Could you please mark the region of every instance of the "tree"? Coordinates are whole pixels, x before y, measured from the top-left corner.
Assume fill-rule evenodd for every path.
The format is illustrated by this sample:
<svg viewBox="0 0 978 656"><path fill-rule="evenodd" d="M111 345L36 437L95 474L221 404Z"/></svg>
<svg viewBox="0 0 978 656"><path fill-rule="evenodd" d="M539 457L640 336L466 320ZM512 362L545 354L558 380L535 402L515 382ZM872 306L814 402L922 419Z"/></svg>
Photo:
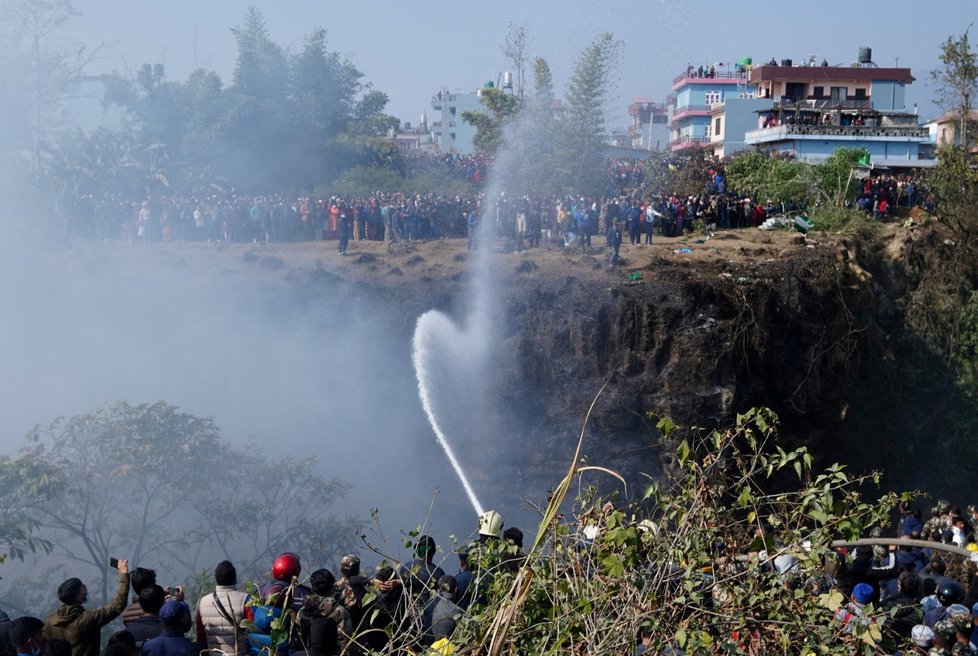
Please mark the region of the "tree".
<svg viewBox="0 0 978 656"><path fill-rule="evenodd" d="M793 199L806 203L810 200L811 185L806 172L807 165L796 160L788 160L755 150L738 152L725 167L726 178L730 188L749 194L755 198L770 198L780 202Z"/></svg>
<svg viewBox="0 0 978 656"><path fill-rule="evenodd" d="M255 454L235 449L222 439L213 420L193 416L163 402L135 406L123 402L34 431L31 436L37 446L31 458L37 465L56 469L64 483L55 497L37 499L32 508L42 534L70 561L89 565L100 574L103 595L108 592L109 557L127 557L135 564L184 568L188 574L200 569L201 558L232 557L246 568L286 545L309 547L297 541L319 535L352 535L349 522L339 522L325 511L331 501L341 496L345 488L339 481L321 479L309 461L269 462ZM335 540L338 549L346 543Z"/></svg>
<svg viewBox="0 0 978 656"><path fill-rule="evenodd" d="M530 57L528 52L529 42L528 30L525 24L515 24L510 21L502 50L502 54L506 57L512 67L515 77L515 95L519 101L523 102L526 83L526 69Z"/></svg>
<svg viewBox="0 0 978 656"><path fill-rule="evenodd" d="M811 168L814 179L814 188L819 200L823 201L831 207L840 209L845 207L855 199L858 189L858 183L853 183L853 173L855 168L861 161L865 161L869 153L864 148L839 148L831 155Z"/></svg>
<svg viewBox="0 0 978 656"><path fill-rule="evenodd" d="M960 123L958 144L967 151L975 139L974 131L969 127L973 122L971 113L978 89L978 57L969 42L970 26L958 39L950 35L941 46L940 58L945 68L932 71L932 77L939 94L937 102L946 111L955 112Z"/></svg>
<svg viewBox="0 0 978 656"><path fill-rule="evenodd" d="M238 50L232 85L229 90L231 101L227 116L227 141L229 148L229 157L226 163L228 176L248 189L287 188L293 181L289 175L294 169L282 167L296 155L290 150L292 143L289 138L293 113L289 100L290 67L285 51L271 39L262 14L256 7L250 6L247 11L242 24L232 29Z"/></svg>
<svg viewBox="0 0 978 656"><path fill-rule="evenodd" d="M97 50L89 52L83 45L67 40L61 32L79 13L70 0L14 0L0 7L0 15L7 32L5 36L16 48L15 56L24 70L23 90L7 89L8 94L18 95L19 90L25 96L31 135L32 168L35 176L35 184L40 184L44 164L42 160L50 133L59 130L59 114L66 100L76 89L81 76Z"/></svg>
<svg viewBox="0 0 978 656"><path fill-rule="evenodd" d="M498 152L503 142L504 127L518 114L520 106L518 99L514 96L496 88L482 88L480 102L488 109L488 113L468 110L461 114L462 120L476 127L477 133L474 139L476 150L481 154L493 156Z"/></svg>
<svg viewBox="0 0 978 656"><path fill-rule="evenodd" d="M27 553L51 552L52 542L35 534L40 524L33 510L33 506L55 495L62 484L58 471L36 457L33 449L27 449L16 459L0 455L0 564L9 557L22 560Z"/></svg>
<svg viewBox="0 0 978 656"><path fill-rule="evenodd" d="M596 38L578 58L569 86L566 101L566 111L562 121L563 135L560 161L565 164L568 177L566 181L574 190L591 191L598 190L604 178L604 166L600 154L609 141L606 126L606 105L622 43L615 40L612 34L606 33Z"/></svg>

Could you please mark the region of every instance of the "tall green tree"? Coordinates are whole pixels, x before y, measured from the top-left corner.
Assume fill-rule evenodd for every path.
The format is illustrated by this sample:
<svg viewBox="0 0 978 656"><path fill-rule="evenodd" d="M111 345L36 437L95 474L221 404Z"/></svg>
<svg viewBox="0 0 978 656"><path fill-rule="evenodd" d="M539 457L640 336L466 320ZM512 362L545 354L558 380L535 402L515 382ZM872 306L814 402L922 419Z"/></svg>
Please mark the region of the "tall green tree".
<svg viewBox="0 0 978 656"><path fill-rule="evenodd" d="M251 5L240 25L232 29L238 50L232 85L229 90L231 100L227 120L227 141L229 148L226 174L246 188L254 190L289 187L291 169L283 170L282 164L294 156L289 138L292 128L291 120L293 116L289 95L290 66L284 49L272 40L261 11Z"/></svg>
<svg viewBox="0 0 978 656"><path fill-rule="evenodd" d="M477 131L474 142L477 151L481 154L492 156L498 152L503 143L504 130L511 120L515 118L520 108L519 100L515 96L497 88L487 87L481 90L480 102L489 111L483 112L469 110L462 113L462 120L476 127Z"/></svg>
<svg viewBox="0 0 978 656"><path fill-rule="evenodd" d="M978 92L978 56L972 48L969 38L970 28L958 37L949 36L941 46L940 59L944 67L932 72L932 77L938 92L937 102L945 111L954 112L959 122L956 144L968 150L977 139L971 114Z"/></svg>
<svg viewBox="0 0 978 656"><path fill-rule="evenodd" d="M601 152L609 142L606 120L606 107L621 49L621 42L616 40L611 33L605 33L596 38L579 56L569 84L566 100L566 110L562 122L563 131L561 161L565 164L569 185L578 190L599 190L605 172Z"/></svg>

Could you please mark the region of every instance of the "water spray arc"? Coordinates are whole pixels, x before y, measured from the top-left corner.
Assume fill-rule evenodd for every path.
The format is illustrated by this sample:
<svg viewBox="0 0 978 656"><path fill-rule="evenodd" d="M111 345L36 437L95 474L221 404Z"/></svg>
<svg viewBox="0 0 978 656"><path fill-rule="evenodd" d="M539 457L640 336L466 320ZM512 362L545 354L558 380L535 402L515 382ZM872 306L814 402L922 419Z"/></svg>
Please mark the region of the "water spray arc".
<svg viewBox="0 0 978 656"><path fill-rule="evenodd" d="M432 310L419 317L414 333L412 359L417 377L420 400L438 441L456 473L471 504L478 515L484 514L484 509L469 482L462 467L455 456L447 437L441 427L435 412L430 387L433 372L430 367L430 357L440 344L443 337L448 337L458 331L449 318L440 312Z"/></svg>

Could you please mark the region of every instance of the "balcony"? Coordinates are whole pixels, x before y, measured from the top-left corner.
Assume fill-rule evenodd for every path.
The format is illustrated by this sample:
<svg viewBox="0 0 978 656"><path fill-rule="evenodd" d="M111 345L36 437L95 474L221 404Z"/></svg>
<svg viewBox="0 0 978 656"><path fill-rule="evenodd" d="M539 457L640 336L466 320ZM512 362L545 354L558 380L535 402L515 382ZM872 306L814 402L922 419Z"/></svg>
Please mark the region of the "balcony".
<svg viewBox="0 0 978 656"><path fill-rule="evenodd" d="M628 114L633 117L639 115L643 116L643 122L648 122L648 120L644 118L654 112L661 113L665 113L667 110L666 104L648 101L641 101L639 102L634 102L629 105Z"/></svg>
<svg viewBox="0 0 978 656"><path fill-rule="evenodd" d="M820 99L812 99L794 100L787 98L782 98L774 103L773 108L775 110L793 111L794 110L817 110L825 112L829 111L846 110L872 110L872 103L870 99L852 99L842 100Z"/></svg>
<svg viewBox="0 0 978 656"><path fill-rule="evenodd" d="M694 83L709 83L718 81L721 83L747 83L748 79L748 72L726 71L717 71L713 76L701 76L697 75L695 70L687 70L674 78L673 83L673 88L675 88L683 82L686 81Z"/></svg>
<svg viewBox="0 0 978 656"><path fill-rule="evenodd" d="M684 105L675 108L672 117L673 122L680 120L688 116L706 116L710 114L711 106L701 105Z"/></svg>
<svg viewBox="0 0 978 656"><path fill-rule="evenodd" d="M710 143L710 137L704 136L692 136L684 135L669 142L670 149L677 150L692 146L703 146Z"/></svg>
<svg viewBox="0 0 978 656"><path fill-rule="evenodd" d="M455 103L455 95L447 92L439 92L441 93L431 96L431 105L434 110L442 110L446 104L450 106Z"/></svg>
<svg viewBox="0 0 978 656"><path fill-rule="evenodd" d="M796 139L838 139L879 141L884 140L915 141L928 141L930 131L924 126L849 126L827 125L781 125L745 132L745 143L750 144L768 143Z"/></svg>

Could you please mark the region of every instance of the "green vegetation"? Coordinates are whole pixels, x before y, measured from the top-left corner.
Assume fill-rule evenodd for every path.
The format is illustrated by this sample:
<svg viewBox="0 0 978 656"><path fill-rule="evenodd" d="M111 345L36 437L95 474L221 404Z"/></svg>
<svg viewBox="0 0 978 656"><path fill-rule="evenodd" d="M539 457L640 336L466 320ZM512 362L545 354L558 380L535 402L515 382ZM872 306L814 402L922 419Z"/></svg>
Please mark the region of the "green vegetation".
<svg viewBox="0 0 978 656"><path fill-rule="evenodd" d="M843 602L841 594L831 592L826 572L834 562L828 544L837 537L855 538L882 524L901 498L890 493L874 504L864 501L865 488L878 482L878 476L852 477L838 464L821 473L811 471L811 456L803 449L787 452L777 446L777 418L767 410L755 410L738 416L735 426L680 442L676 448L678 473L671 482L649 484L640 502L623 505L608 499L580 497L571 515L549 514L523 568L515 573L499 572L488 591L487 604L466 620L453 642L488 646L488 653L629 653L641 628L651 636L650 653L677 646L689 653L792 653L808 650L816 654L870 653L883 640L879 625L866 625L848 634L832 617ZM797 570L781 576L771 567L773 559L784 554L798 558ZM669 421L659 422L665 440L671 440Z"/></svg>
<svg viewBox="0 0 978 656"><path fill-rule="evenodd" d="M355 545L355 522L331 514L328 507L343 496L347 487L341 481L324 479L317 473L314 458L271 460L249 450L236 449L223 440L212 420L191 415L163 402L133 406L122 402L30 432L30 446L15 460L0 458L0 490L3 494L3 518L0 522L0 549L19 558L27 551L46 550L88 565L101 573L101 594L106 595L110 583L109 558L124 555L138 563L156 562L177 571L192 573L203 569L202 554L217 548L224 558L233 558L242 572L256 577L274 555L288 548L302 551L317 562L333 562ZM45 604L21 600L20 607L40 607ZM39 586L24 586L23 594L34 594Z"/></svg>
<svg viewBox="0 0 978 656"><path fill-rule="evenodd" d="M556 111L552 75L545 59L536 57L533 64L534 92L528 96L519 91L513 95L495 87L482 89L481 100L487 111L463 112L462 119L478 128L475 143L479 153L495 157L498 164L496 174L509 177L502 180L506 188L516 193L547 193L573 191L577 193L603 192L606 184L607 170L602 153L608 142L605 106L622 45L610 33L597 37L580 55L568 85L562 111ZM517 87L522 88L522 71L528 61L526 28L512 27L503 51L517 68Z"/></svg>

